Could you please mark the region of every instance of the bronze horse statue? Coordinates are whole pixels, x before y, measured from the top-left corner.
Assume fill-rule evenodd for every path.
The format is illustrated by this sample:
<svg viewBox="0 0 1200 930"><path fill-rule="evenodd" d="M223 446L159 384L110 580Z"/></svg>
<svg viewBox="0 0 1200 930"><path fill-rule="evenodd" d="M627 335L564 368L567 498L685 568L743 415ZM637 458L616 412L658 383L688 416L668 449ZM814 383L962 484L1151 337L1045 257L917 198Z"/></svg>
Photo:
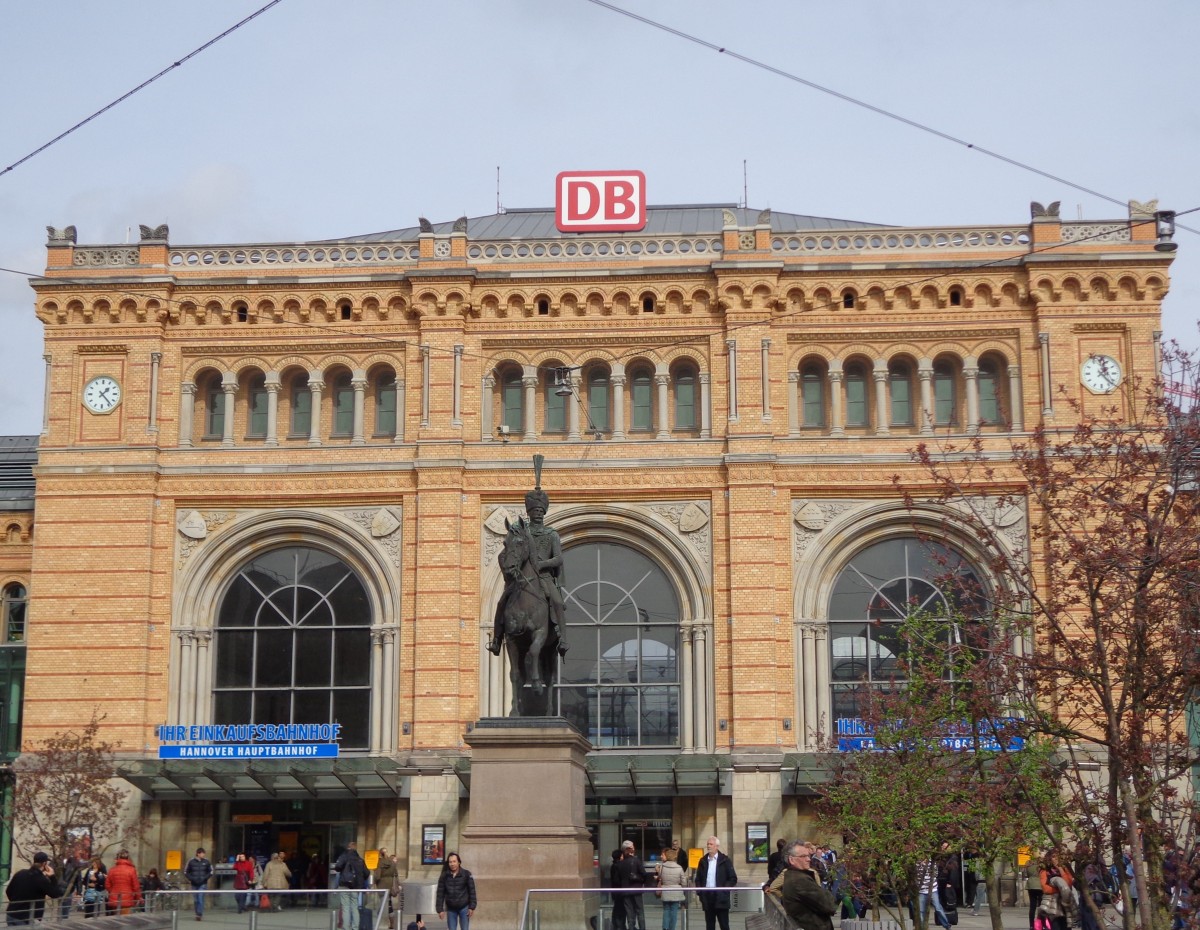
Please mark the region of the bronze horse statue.
<svg viewBox="0 0 1200 930"><path fill-rule="evenodd" d="M513 693L512 716L522 717L551 715L552 691L558 637L550 620L550 607L542 588L537 569L534 542L525 519L519 518L516 523L504 522L508 532L498 559L501 570L508 584L503 608L504 638L509 660L509 672Z"/></svg>

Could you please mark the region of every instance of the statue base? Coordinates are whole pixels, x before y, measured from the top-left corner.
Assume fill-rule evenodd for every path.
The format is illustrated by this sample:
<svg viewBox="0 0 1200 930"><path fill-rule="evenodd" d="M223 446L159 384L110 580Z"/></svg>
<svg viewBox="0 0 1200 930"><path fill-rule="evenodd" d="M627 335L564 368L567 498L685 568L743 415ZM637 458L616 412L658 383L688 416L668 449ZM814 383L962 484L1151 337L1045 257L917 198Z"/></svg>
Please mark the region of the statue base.
<svg viewBox="0 0 1200 930"><path fill-rule="evenodd" d="M472 750L470 781L470 823L462 832L463 865L474 874L480 908L471 920L473 930L512 930L519 927L528 889L598 888L592 847L585 819L586 785L585 761L592 746L567 720L558 717L481 718L464 738ZM586 930L597 925L599 893L532 895L529 907L537 910L540 926ZM526 917L526 928L534 926L531 914Z"/></svg>

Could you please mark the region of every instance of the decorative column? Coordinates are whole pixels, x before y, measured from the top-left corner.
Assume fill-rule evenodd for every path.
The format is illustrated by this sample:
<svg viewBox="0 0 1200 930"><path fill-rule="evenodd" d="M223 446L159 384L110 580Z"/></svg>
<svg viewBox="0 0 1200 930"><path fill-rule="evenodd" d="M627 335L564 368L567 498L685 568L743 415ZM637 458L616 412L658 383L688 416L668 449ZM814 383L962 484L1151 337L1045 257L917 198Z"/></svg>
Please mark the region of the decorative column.
<svg viewBox="0 0 1200 930"><path fill-rule="evenodd" d="M494 390L496 381L493 373L489 372L482 379L480 404L481 422L481 439L484 443L493 441L494 425Z"/></svg>
<svg viewBox="0 0 1200 930"><path fill-rule="evenodd" d="M462 391L462 361L464 349L464 344L454 344L453 375L452 416L451 425L455 427L462 427L461 409Z"/></svg>
<svg viewBox="0 0 1200 930"><path fill-rule="evenodd" d="M763 422L770 422L772 418L770 391L770 354L771 340L764 337L761 341L761 376L762 414L761 418Z"/></svg>
<svg viewBox="0 0 1200 930"><path fill-rule="evenodd" d="M614 363L611 373L612 399L612 440L624 440L627 436L625 428L625 411L624 390L627 380L624 365L620 363Z"/></svg>
<svg viewBox="0 0 1200 930"><path fill-rule="evenodd" d="M693 706L695 702L693 695L694 688L693 663L693 643L695 627L689 622L680 629L681 651L679 662L681 677L680 685L682 690L680 705L680 737L681 751L685 753L694 751L695 744L693 731L694 725Z"/></svg>
<svg viewBox="0 0 1200 930"><path fill-rule="evenodd" d="M801 737L802 745L809 749L814 748L814 736L818 730L820 722L817 710L817 685L815 643L815 623L807 621L800 624L801 644L801 663L799 669L801 681L803 731Z"/></svg>
<svg viewBox="0 0 1200 930"><path fill-rule="evenodd" d="M1023 432L1023 408L1021 388L1020 366L1010 365L1008 369L1009 389L1008 393L1009 407L1009 415L1011 423L1011 429L1016 432Z"/></svg>
<svg viewBox="0 0 1200 930"><path fill-rule="evenodd" d="M885 360L880 359L875 361L873 375L875 394L875 434L882 436L891 435L888 422L887 385L888 376L887 365Z"/></svg>
<svg viewBox="0 0 1200 930"><path fill-rule="evenodd" d="M1053 418L1053 409L1049 338L1049 333L1038 333L1038 340L1040 347L1040 353L1043 405L1042 414L1044 418Z"/></svg>
<svg viewBox="0 0 1200 930"><path fill-rule="evenodd" d="M234 423L237 386L236 374L227 371L222 378L221 388L224 408L223 415L223 426L222 447L234 447Z"/></svg>
<svg viewBox="0 0 1200 930"><path fill-rule="evenodd" d="M669 407L668 388L670 377L667 372L657 372L655 376L656 394L656 410L655 417L658 427L655 438L659 440L666 440L670 439L669 418Z"/></svg>
<svg viewBox="0 0 1200 930"><path fill-rule="evenodd" d="M844 436L845 430L843 404L844 399L843 388L843 373L841 369L831 367L828 374L830 388L831 410L831 423L830 436Z"/></svg>
<svg viewBox="0 0 1200 930"><path fill-rule="evenodd" d="M194 629L193 636L196 644L195 675L192 681L192 690L193 702L190 715L186 718L202 724L210 722L209 701L211 696L212 670L211 657L212 629Z"/></svg>
<svg viewBox="0 0 1200 930"><path fill-rule="evenodd" d="M728 360L728 377L729 421L735 423L738 419L737 370L736 339L727 339L726 344Z"/></svg>
<svg viewBox="0 0 1200 930"><path fill-rule="evenodd" d="M323 377L320 371L314 370L309 372L308 386L310 393L310 433L308 442L310 446L321 446L322 424L322 407Z"/></svg>
<svg viewBox="0 0 1200 930"><path fill-rule="evenodd" d="M45 363L44 378L43 426L41 432L43 436L47 435L49 431L49 420L51 401L51 388L52 356L44 353L43 358Z"/></svg>
<svg viewBox="0 0 1200 930"><path fill-rule="evenodd" d="M712 434L711 425L711 406L710 373L702 371L699 375L700 387L700 410L701 422L700 439L710 439Z"/></svg>
<svg viewBox="0 0 1200 930"><path fill-rule="evenodd" d="M978 376L979 370L977 365L963 367L963 374L965 381L967 417L967 431L969 435L975 435L979 432L980 426L978 382Z"/></svg>
<svg viewBox="0 0 1200 930"><path fill-rule="evenodd" d="M264 387L267 393L267 421L266 434L264 446L275 447L279 445L278 434L278 400L281 389L280 376L278 372L269 372L264 379Z"/></svg>
<svg viewBox="0 0 1200 930"><path fill-rule="evenodd" d="M787 396L788 432L789 438L798 438L800 434L800 411L802 404L802 382L801 373L797 370L789 370L788 375L788 391Z"/></svg>
<svg viewBox="0 0 1200 930"><path fill-rule="evenodd" d="M355 370L352 375L351 384L353 391L352 431L351 446L365 445L364 429L365 397L367 381L365 372L361 370Z"/></svg>
<svg viewBox="0 0 1200 930"><path fill-rule="evenodd" d="M525 441L533 441L537 440L536 421L536 389L538 384L537 369L533 366L524 366L522 379L523 393L523 429Z"/></svg>
<svg viewBox="0 0 1200 930"><path fill-rule="evenodd" d="M178 443L180 447L192 447L193 426L195 407L195 391L196 387L193 382L183 382L180 387L179 439Z"/></svg>
<svg viewBox="0 0 1200 930"><path fill-rule="evenodd" d="M694 747L696 751L703 752L709 750L711 743L710 735L714 728L709 706L708 637L710 626L708 621L698 620L694 628L693 669L692 680L693 690L691 699L694 715Z"/></svg>
<svg viewBox="0 0 1200 930"><path fill-rule="evenodd" d="M580 373L573 368L569 373L572 395L567 401L568 415L568 441L577 441L581 440L580 427L580 408L582 403L580 394L582 378Z"/></svg>
<svg viewBox="0 0 1200 930"><path fill-rule="evenodd" d="M372 689L373 697L370 718L371 722L369 738L370 751L374 754L383 751L382 693L380 694L384 666L383 657L384 632L380 627L370 629L370 657L371 681L378 686ZM377 699L381 706L374 706Z"/></svg>
<svg viewBox="0 0 1200 930"><path fill-rule="evenodd" d="M921 435L932 435L934 431L934 407L932 383L933 375L932 363L924 359L918 366L918 375L920 387L920 415L921 419L919 431Z"/></svg>
<svg viewBox="0 0 1200 930"><path fill-rule="evenodd" d="M425 429L430 426L430 415L431 393L430 379L431 373L430 346L423 344L420 348L422 360L422 399L421 428Z"/></svg>
<svg viewBox="0 0 1200 930"><path fill-rule="evenodd" d="M147 433L154 434L158 433L157 415L160 367L162 358L162 352L150 352L151 367L150 388L150 405L147 429Z"/></svg>
<svg viewBox="0 0 1200 930"><path fill-rule="evenodd" d="M194 721L193 711L195 684L195 631L191 628L174 630L178 646L178 677L172 699L169 703L168 711L171 715L168 719Z"/></svg>
<svg viewBox="0 0 1200 930"><path fill-rule="evenodd" d="M394 442L398 444L403 442L405 437L406 401L406 382L398 379L396 382L396 430Z"/></svg>

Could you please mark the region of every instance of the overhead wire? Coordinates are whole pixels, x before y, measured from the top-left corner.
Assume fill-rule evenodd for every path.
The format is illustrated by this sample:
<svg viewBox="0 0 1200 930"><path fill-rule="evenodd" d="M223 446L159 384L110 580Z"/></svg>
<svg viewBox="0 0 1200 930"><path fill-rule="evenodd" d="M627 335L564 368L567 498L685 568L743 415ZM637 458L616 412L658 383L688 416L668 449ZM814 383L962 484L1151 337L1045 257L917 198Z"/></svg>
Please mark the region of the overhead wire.
<svg viewBox="0 0 1200 930"><path fill-rule="evenodd" d="M283 0L271 0L263 6L240 21L206 42L133 88L70 127L11 164L0 170L0 178L54 145L68 136L160 79L173 70L179 68L188 61L238 30Z"/></svg>
<svg viewBox="0 0 1200 930"><path fill-rule="evenodd" d="M1126 207L1126 202L1012 157L969 141L927 124L806 78L748 55L616 5L606 0L587 0L587 2L743 63L804 86L910 127L1010 165L1118 205ZM1200 229L1180 225L1179 228L1195 233L1200 233Z"/></svg>

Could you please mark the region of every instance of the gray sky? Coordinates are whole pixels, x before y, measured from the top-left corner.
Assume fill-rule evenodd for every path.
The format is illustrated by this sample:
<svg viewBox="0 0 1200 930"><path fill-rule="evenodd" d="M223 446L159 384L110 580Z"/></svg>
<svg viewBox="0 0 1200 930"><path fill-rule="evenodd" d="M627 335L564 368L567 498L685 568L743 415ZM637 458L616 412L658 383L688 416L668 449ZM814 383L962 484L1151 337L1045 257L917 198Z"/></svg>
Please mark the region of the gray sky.
<svg viewBox="0 0 1200 930"><path fill-rule="evenodd" d="M172 245L324 239L414 225L418 214L437 221L495 212L497 165L507 207L552 206L554 176L560 170L637 168L646 172L649 203L741 201L745 158L750 207L901 225L1009 224L1028 221L1028 202L1061 200L1064 219L1124 219L1124 208L908 127L580 0L284 0L278 6L29 162L0 177L0 266L37 274L45 265L45 226L77 225L81 245L125 242L128 228L170 222ZM1016 0L988 4L946 0L613 0L628 9L1117 199L1160 200L1161 209L1200 207L1199 3L1114 0ZM3 168L240 20L266 1L6 0L0 7L0 164ZM42 414L42 334L24 276L0 272L0 435L38 433ZM1164 332L1189 347L1197 346L1200 235L1180 230L1171 291L1164 305ZM1200 211L1179 221L1200 229Z"/></svg>

